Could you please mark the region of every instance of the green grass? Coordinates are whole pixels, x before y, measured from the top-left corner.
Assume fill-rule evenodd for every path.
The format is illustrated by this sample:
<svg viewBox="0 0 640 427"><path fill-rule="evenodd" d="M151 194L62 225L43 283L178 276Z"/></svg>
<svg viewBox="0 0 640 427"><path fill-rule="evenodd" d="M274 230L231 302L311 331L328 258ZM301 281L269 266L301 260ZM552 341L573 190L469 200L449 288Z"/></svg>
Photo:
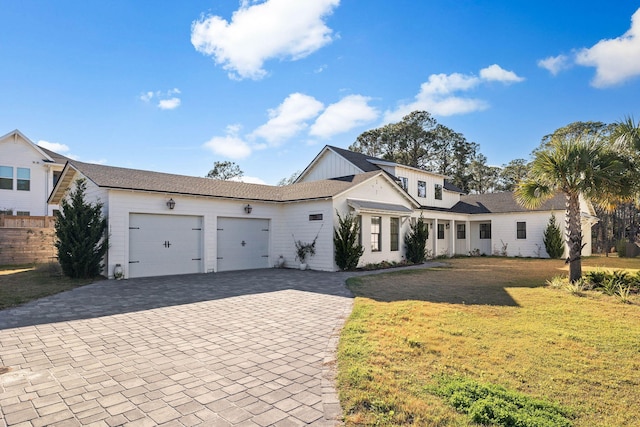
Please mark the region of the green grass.
<svg viewBox="0 0 640 427"><path fill-rule="evenodd" d="M361 277L350 281L350 287L357 296L353 311L342 332L338 353L338 387L347 425L406 425L461 426L476 425L465 411L457 410L437 390L443 378L462 378L470 384L478 384L535 402L546 401L575 426L640 426L640 416L636 408L640 383L640 297L630 296L630 304L622 304L619 298L587 291L576 297L563 288L555 289L544 285L547 280L567 272L563 261L481 257L449 260L450 268L406 271ZM584 260L584 270L600 268L627 269L633 273L640 269L640 259L589 258ZM485 412L510 405L491 398L492 406L484 408Z"/></svg>
<svg viewBox="0 0 640 427"><path fill-rule="evenodd" d="M59 266L46 264L37 266L29 265L7 266L0 266L0 309L3 309L24 304L30 301L65 291L93 282L100 279L70 279L61 275Z"/></svg>

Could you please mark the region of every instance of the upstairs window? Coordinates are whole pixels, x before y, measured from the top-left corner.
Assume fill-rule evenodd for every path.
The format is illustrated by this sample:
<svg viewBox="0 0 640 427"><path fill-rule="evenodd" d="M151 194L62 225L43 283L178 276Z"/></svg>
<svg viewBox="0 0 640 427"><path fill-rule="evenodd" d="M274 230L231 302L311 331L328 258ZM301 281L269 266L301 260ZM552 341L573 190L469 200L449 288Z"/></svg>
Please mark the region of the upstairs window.
<svg viewBox="0 0 640 427"><path fill-rule="evenodd" d="M399 218L395 217L390 217L390 251L399 251Z"/></svg>
<svg viewBox="0 0 640 427"><path fill-rule="evenodd" d="M526 222L517 222L517 239L526 239Z"/></svg>
<svg viewBox="0 0 640 427"><path fill-rule="evenodd" d="M309 217L309 221L322 221L323 219L323 214L319 213L321 214L310 214Z"/></svg>
<svg viewBox="0 0 640 427"><path fill-rule="evenodd" d="M417 187L418 189L417 196L423 198L427 197L426 196L426 182L424 181L418 181Z"/></svg>
<svg viewBox="0 0 640 427"><path fill-rule="evenodd" d="M17 168L17 190L24 191L30 191L30 168Z"/></svg>
<svg viewBox="0 0 640 427"><path fill-rule="evenodd" d="M5 166L0 166L0 189L13 190L13 167Z"/></svg>
<svg viewBox="0 0 640 427"><path fill-rule="evenodd" d="M438 184L435 184L434 191L434 195L435 199L440 200L442 200L442 185Z"/></svg>
<svg viewBox="0 0 640 427"><path fill-rule="evenodd" d="M62 171L54 171L53 174L53 185L55 186L60 178L62 173Z"/></svg>
<svg viewBox="0 0 640 427"><path fill-rule="evenodd" d="M456 227L457 235L457 239L466 239L466 224L457 224Z"/></svg>
<svg viewBox="0 0 640 427"><path fill-rule="evenodd" d="M17 211L16 214L16 216L30 216L30 212L28 211Z"/></svg>
<svg viewBox="0 0 640 427"><path fill-rule="evenodd" d="M406 191L408 191L408 178L404 177L398 177L400 181L401 187Z"/></svg>
<svg viewBox="0 0 640 427"><path fill-rule="evenodd" d="M374 252L381 251L381 217L371 217L371 251Z"/></svg>

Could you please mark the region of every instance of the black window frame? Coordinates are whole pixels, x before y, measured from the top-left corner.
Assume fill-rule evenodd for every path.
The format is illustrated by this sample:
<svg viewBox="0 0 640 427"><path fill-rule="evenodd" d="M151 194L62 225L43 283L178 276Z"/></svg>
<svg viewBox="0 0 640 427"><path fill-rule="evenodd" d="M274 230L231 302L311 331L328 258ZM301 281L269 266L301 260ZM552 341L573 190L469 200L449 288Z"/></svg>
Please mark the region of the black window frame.
<svg viewBox="0 0 640 427"><path fill-rule="evenodd" d="M399 245L400 223L400 217L390 217L390 251L399 251Z"/></svg>
<svg viewBox="0 0 640 427"><path fill-rule="evenodd" d="M440 240L444 240L445 238L445 225L444 223L441 223L437 224L437 239Z"/></svg>
<svg viewBox="0 0 640 427"><path fill-rule="evenodd" d="M443 196L442 195L442 185L438 184L435 184L434 187L434 196L436 200L442 200Z"/></svg>
<svg viewBox="0 0 640 427"><path fill-rule="evenodd" d="M371 216L371 252L380 252L382 249L382 216ZM377 230L375 230L374 226L377 226ZM377 224L373 222L376 220Z"/></svg>
<svg viewBox="0 0 640 427"><path fill-rule="evenodd" d="M457 224L456 227L456 231L457 239L466 239L466 224L462 223L463 224Z"/></svg>
<svg viewBox="0 0 640 427"><path fill-rule="evenodd" d="M516 238L519 239L525 239L527 238L526 233L526 222L524 221L520 221L516 223Z"/></svg>
<svg viewBox="0 0 640 427"><path fill-rule="evenodd" d="M427 197L426 186L426 181L417 180L417 196L422 198L426 198ZM421 196L421 189L423 193Z"/></svg>
<svg viewBox="0 0 640 427"><path fill-rule="evenodd" d="M491 223L483 223L479 224L479 238L482 239L491 239Z"/></svg>

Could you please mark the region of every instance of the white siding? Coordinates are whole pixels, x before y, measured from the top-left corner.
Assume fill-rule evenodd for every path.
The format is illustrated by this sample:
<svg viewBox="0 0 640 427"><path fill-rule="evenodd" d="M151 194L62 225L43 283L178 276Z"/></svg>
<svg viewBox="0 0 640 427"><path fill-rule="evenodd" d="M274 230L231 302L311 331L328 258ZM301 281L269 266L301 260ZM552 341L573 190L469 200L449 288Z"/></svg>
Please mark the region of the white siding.
<svg viewBox="0 0 640 427"><path fill-rule="evenodd" d="M358 174L364 172L356 167L341 156L330 150L325 150L316 161L312 168L306 172L306 173L299 182L305 182L321 180Z"/></svg>
<svg viewBox="0 0 640 427"><path fill-rule="evenodd" d="M12 210L15 216L17 211L27 211L32 216L39 216L50 215L55 206L48 207L46 201L53 187L53 178L52 167L61 170L60 166L44 162L43 157L33 146L18 135L15 141L13 135L0 142L0 166L12 167L13 173L13 190L0 189L0 210ZM17 190L17 168L26 168L30 170L30 191Z"/></svg>
<svg viewBox="0 0 640 427"><path fill-rule="evenodd" d="M447 191L444 190L444 178L439 175L410 168L405 168L399 166L395 168L394 175L398 177L404 177L408 179L408 194L422 205L443 208L449 208L456 204L460 199L460 194ZM418 181L424 181L426 184L426 197L418 197ZM435 199L435 187L436 183L442 187L442 200Z"/></svg>
<svg viewBox="0 0 640 427"><path fill-rule="evenodd" d="M364 253L360 259L359 266L371 263L378 263L384 261L391 261L400 262L405 258L404 237L409 230L410 225L409 216L402 218L398 213L362 213L362 244L364 248ZM401 205L411 209L412 205L407 198L386 179L381 177L367 181L334 199L334 207L343 217L353 210L348 206L347 199L353 199L392 204ZM371 250L371 216L380 216L382 221L381 242L381 250L375 252ZM399 251L390 251L390 217L400 217ZM337 224L337 215L333 213L335 223Z"/></svg>

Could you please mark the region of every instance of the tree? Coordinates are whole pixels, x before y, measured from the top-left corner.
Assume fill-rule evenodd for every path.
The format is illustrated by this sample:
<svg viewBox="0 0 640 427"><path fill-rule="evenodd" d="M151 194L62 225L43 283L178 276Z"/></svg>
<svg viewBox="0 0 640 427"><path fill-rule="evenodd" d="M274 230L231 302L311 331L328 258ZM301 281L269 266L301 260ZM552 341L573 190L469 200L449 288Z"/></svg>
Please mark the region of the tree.
<svg viewBox="0 0 640 427"><path fill-rule="evenodd" d="M426 244L429 234L427 226L424 222L422 215L411 226L410 230L405 237L406 259L416 264L421 263L426 260Z"/></svg>
<svg viewBox="0 0 640 427"><path fill-rule="evenodd" d="M580 195L604 206L610 205L620 197L624 197L629 185L628 176L624 170L629 165L625 158L617 153L598 133L569 134L561 132L557 135L552 136L548 144L536 152L530 166L530 171L526 179L519 184L516 190L516 200L526 208L535 208L559 192L565 193L566 201L566 239L569 249L570 282L574 282L582 276L581 263L582 237L580 211Z"/></svg>
<svg viewBox="0 0 640 427"><path fill-rule="evenodd" d="M106 233L107 224L105 219L102 215L103 204L99 202L94 204L85 202L86 182L83 178L75 181L75 187L69 196L69 199L63 198L61 202L61 210L56 213L55 229L57 240L55 244L58 253L58 257L63 273L70 278L91 278L99 275L103 267L102 261L108 248L108 237Z"/></svg>
<svg viewBox="0 0 640 427"><path fill-rule="evenodd" d="M282 178L282 179L278 181L277 186L284 186L293 184L301 173L303 171L299 170L298 170L294 172L288 177Z"/></svg>
<svg viewBox="0 0 640 427"><path fill-rule="evenodd" d="M546 251L550 258L555 259L562 257L564 250L564 243L562 238L562 234L560 228L556 222L555 214L551 214L548 224L544 232L543 239Z"/></svg>
<svg viewBox="0 0 640 427"><path fill-rule="evenodd" d="M350 214L343 218L336 211L339 223L334 231L334 235L333 239L335 251L334 258L337 266L342 270L351 270L356 268L364 250L363 246L357 241L360 234L360 225L357 218L354 215Z"/></svg>
<svg viewBox="0 0 640 427"><path fill-rule="evenodd" d="M468 185L470 192L478 194L491 193L498 187L498 180L500 168L487 165L487 157L479 153L470 164L469 167L470 177L471 177Z"/></svg>
<svg viewBox="0 0 640 427"><path fill-rule="evenodd" d="M529 168L526 160L522 159L516 159L503 166L499 173L499 189L502 191L514 191L518 183L526 177Z"/></svg>
<svg viewBox="0 0 640 427"><path fill-rule="evenodd" d="M206 178L221 180L230 180L234 178L240 178L245 174L235 162L227 161L215 161L213 169L211 169L206 176Z"/></svg>

